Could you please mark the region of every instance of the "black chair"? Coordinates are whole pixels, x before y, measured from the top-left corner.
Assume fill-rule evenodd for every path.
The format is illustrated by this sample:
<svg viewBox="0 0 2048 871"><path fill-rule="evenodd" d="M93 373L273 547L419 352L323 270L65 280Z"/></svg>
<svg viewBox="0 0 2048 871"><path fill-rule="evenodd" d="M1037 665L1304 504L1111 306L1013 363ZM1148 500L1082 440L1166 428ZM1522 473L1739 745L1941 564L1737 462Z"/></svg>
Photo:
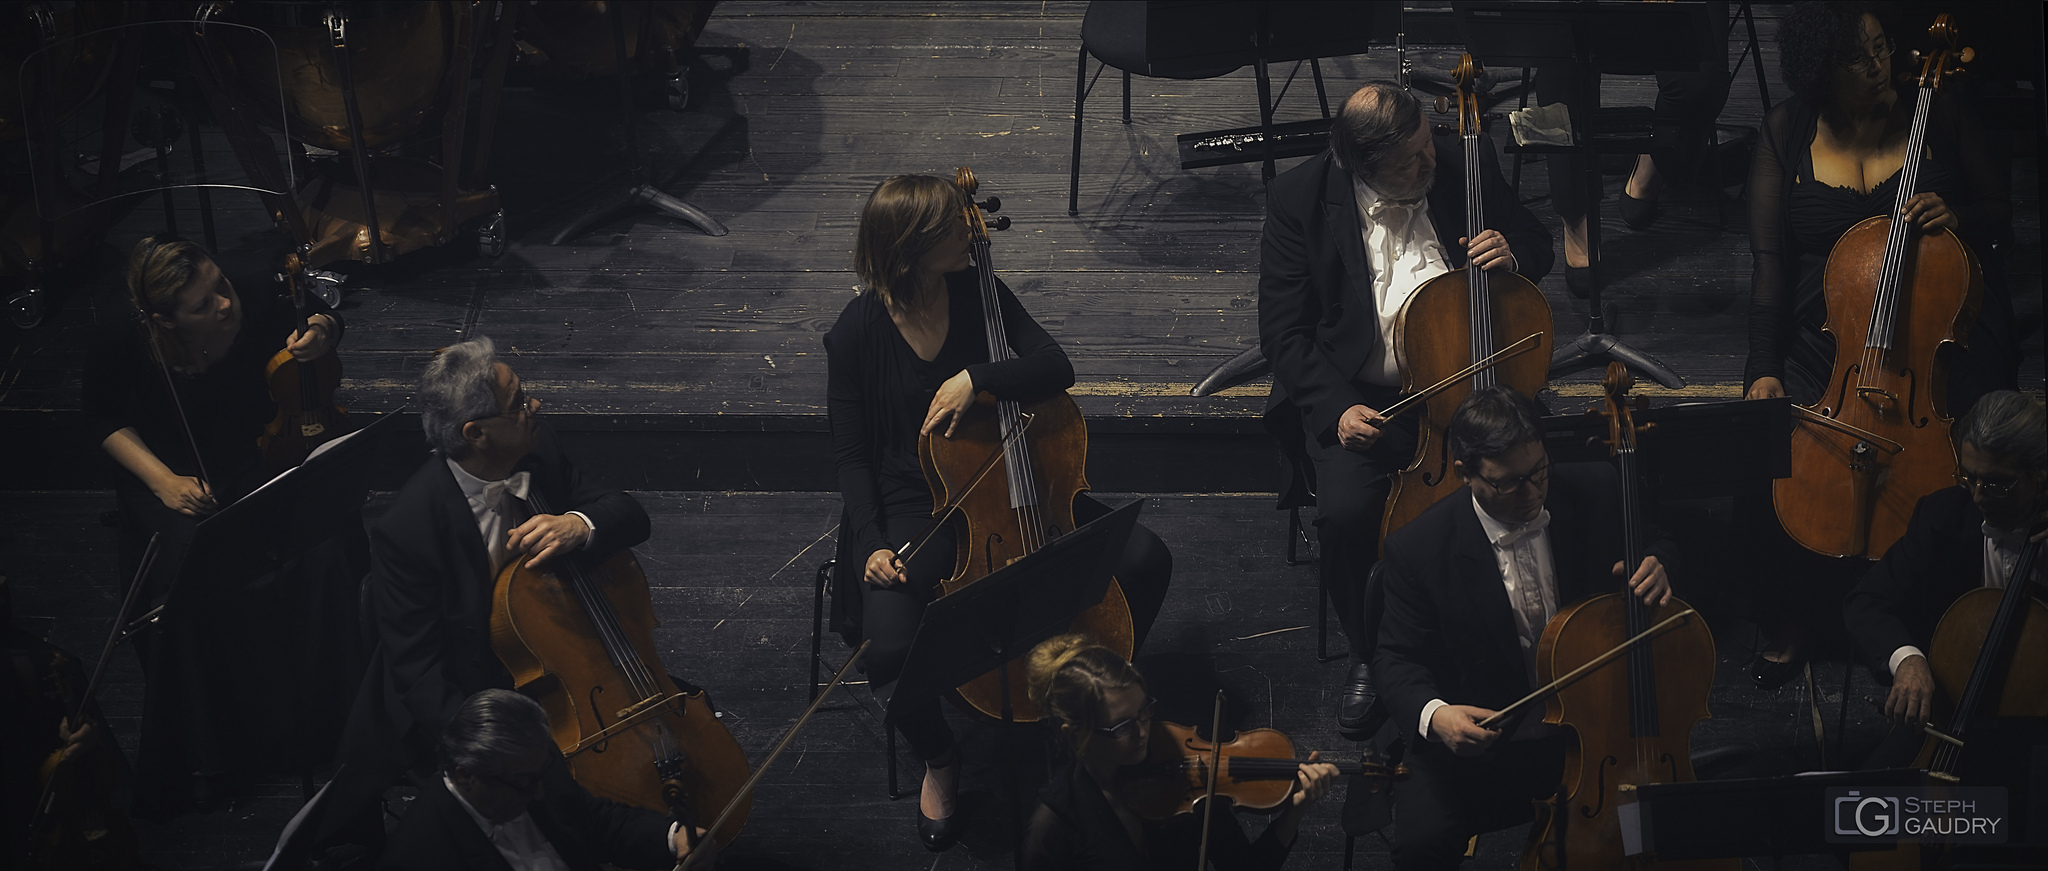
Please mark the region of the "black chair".
<svg viewBox="0 0 2048 871"><path fill-rule="evenodd" d="M1130 124L1131 75L1183 80L1209 79L1227 75L1256 60L1243 45L1242 28L1228 22L1210 22L1206 25L1160 28L1152 20L1153 2L1093 2L1084 16L1078 60L1068 215L1078 215L1078 185L1084 105L1093 85L1086 66L1091 55L1099 61L1097 79L1103 68L1114 67L1123 73L1123 124ZM1260 127L1255 130L1264 144L1264 178L1272 178L1274 154L1271 116L1278 99L1268 99L1269 86L1263 62L1259 62ZM1330 116L1318 62L1309 57L1324 120ZM1201 10L1185 8L1193 4L1177 4L1175 20L1196 19ZM1171 45L1157 39L1163 33L1170 33Z"/></svg>
<svg viewBox="0 0 2048 871"><path fill-rule="evenodd" d="M813 591L813 618L809 672L810 686L808 699L815 701L824 684L820 679L822 666L826 665L822 657L825 609L825 602L832 583L836 560L827 560L817 569ZM885 724L886 743L887 787L889 799L894 800L916 793L917 789L899 790L896 756L897 732L894 727ZM839 666L826 666L836 672Z"/></svg>

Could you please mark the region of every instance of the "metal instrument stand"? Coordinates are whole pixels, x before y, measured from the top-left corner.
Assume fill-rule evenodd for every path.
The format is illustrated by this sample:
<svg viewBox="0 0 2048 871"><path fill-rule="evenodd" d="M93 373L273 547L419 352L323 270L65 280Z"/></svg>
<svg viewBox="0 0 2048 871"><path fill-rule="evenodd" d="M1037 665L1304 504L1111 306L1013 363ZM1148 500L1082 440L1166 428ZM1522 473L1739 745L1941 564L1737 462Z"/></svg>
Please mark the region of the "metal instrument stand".
<svg viewBox="0 0 2048 871"><path fill-rule="evenodd" d="M625 133L628 165L626 190L611 195L569 223L551 239L550 245L559 245L626 211L646 206L695 226L707 235L716 237L727 235L729 231L721 222L694 206L662 191L648 181L637 133L637 120L632 97L632 73L625 47L624 5L611 6L615 53L617 60L621 110ZM652 26L653 9L650 5L643 14L642 31Z"/></svg>

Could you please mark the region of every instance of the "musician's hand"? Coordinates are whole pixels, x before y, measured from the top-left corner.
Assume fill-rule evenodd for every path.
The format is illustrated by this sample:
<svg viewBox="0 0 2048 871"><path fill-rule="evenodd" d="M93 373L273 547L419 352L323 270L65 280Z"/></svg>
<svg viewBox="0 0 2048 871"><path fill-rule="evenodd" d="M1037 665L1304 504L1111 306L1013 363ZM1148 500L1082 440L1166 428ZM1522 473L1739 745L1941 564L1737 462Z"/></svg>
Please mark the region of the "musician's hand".
<svg viewBox="0 0 2048 871"><path fill-rule="evenodd" d="M887 588L906 583L908 579L903 570L903 563L897 559L894 551L885 548L874 551L866 561L863 580L872 585L883 588Z"/></svg>
<svg viewBox="0 0 2048 871"><path fill-rule="evenodd" d="M1501 730L1479 727L1480 722L1494 715L1495 711L1473 706L1447 704L1437 708L1431 718L1431 731L1434 738L1460 756L1474 756L1483 752L1502 736Z"/></svg>
<svg viewBox="0 0 2048 871"><path fill-rule="evenodd" d="M1657 557L1647 555L1629 581L1627 587L1647 604L1653 606L1661 606L1671 601L1671 591L1667 573ZM1611 569L1611 573L1618 577L1622 574L1623 563L1618 561Z"/></svg>
<svg viewBox="0 0 2048 871"><path fill-rule="evenodd" d="M583 547L591 535L591 527L580 517L570 514L557 515L536 515L509 532L507 550L511 553L527 553L532 555L527 562L530 567L541 566L558 554L575 551Z"/></svg>
<svg viewBox="0 0 2048 871"><path fill-rule="evenodd" d="M335 346L335 320L326 314L317 314L308 318L307 329L303 331L294 331L288 339L286 348L297 361L309 361L322 356Z"/></svg>
<svg viewBox="0 0 2048 871"><path fill-rule="evenodd" d="M1290 807L1302 807L1323 797L1332 789L1340 773L1336 765L1320 761L1319 751L1310 753L1308 761L1299 765L1296 779L1290 794Z"/></svg>
<svg viewBox="0 0 2048 871"><path fill-rule="evenodd" d="M1924 231L1940 228L1955 230L1959 228L1959 219L1936 193L1924 192L1917 194L1910 198L1902 211L1903 216Z"/></svg>
<svg viewBox="0 0 2048 871"><path fill-rule="evenodd" d="M1932 712L1931 703L1934 691L1934 680L1927 660L1923 655L1909 656L1901 662L1893 678L1893 684L1884 702L1884 712L1888 720L1896 725L1917 726L1928 722Z"/></svg>
<svg viewBox="0 0 2048 871"><path fill-rule="evenodd" d="M969 373L964 369L943 383L936 393L929 407L926 419L921 428L921 434L928 435L938 432L943 426L943 435L948 438L952 437L960 420L975 402L975 388Z"/></svg>
<svg viewBox="0 0 2048 871"><path fill-rule="evenodd" d="M705 840L706 829L697 826L690 838L672 837L670 842L674 848L674 855L679 861L688 857L693 851L700 850L714 854L698 860L694 867L701 868L709 868L715 865L717 844L715 840Z"/></svg>
<svg viewBox="0 0 2048 871"><path fill-rule="evenodd" d="M219 505L207 485L195 477L170 476L152 487L153 492L167 508L188 516L208 516L218 510Z"/></svg>
<svg viewBox="0 0 2048 871"><path fill-rule="evenodd" d="M1383 432L1379 425L1386 422L1376 410L1364 405L1353 405L1342 414L1337 424L1337 433L1340 445L1348 450L1359 451L1369 450L1381 436Z"/></svg>
<svg viewBox="0 0 2048 871"><path fill-rule="evenodd" d="M1765 376L1759 378L1751 384L1745 393L1744 398L1748 400L1754 400L1787 396L1781 379L1774 376Z"/></svg>
<svg viewBox="0 0 2048 871"><path fill-rule="evenodd" d="M94 730L90 721L81 722L76 729L69 728L69 717L60 718L58 726L58 737L63 748L64 758L69 759L76 755L91 738Z"/></svg>
<svg viewBox="0 0 2048 871"><path fill-rule="evenodd" d="M1467 254L1472 263L1484 270L1511 269L1516 264L1506 238L1498 230L1488 229L1468 241L1464 236L1459 239L1460 244L1467 244Z"/></svg>

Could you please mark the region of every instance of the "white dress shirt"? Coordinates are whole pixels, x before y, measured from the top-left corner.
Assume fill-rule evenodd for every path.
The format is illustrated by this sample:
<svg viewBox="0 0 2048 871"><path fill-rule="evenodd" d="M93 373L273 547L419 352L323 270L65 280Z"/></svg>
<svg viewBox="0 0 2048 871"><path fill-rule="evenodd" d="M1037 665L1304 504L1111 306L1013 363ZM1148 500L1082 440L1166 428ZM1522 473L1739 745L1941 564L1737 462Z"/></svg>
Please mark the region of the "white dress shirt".
<svg viewBox="0 0 2048 871"><path fill-rule="evenodd" d="M1395 346L1395 324L1403 306L1418 288L1430 279L1451 270L1430 218L1427 197L1406 204L1384 199L1362 180L1353 176L1353 186L1367 260L1371 272L1373 301L1379 322L1380 339L1359 374L1369 383L1397 387L1401 384L1400 365L1401 350Z"/></svg>
<svg viewBox="0 0 2048 871"><path fill-rule="evenodd" d="M2027 537L2025 531L2002 530L1985 523L1980 526L1982 537L1981 587L2002 589L2007 586ZM1895 675L1900 664L1910 656L1925 654L1915 645L1904 645L1895 650L1888 660L1889 670Z"/></svg>
<svg viewBox="0 0 2048 871"><path fill-rule="evenodd" d="M530 485L530 472L518 472L501 481L486 481L471 474L453 459L446 459L447 464L471 508L481 537L488 552L494 577L507 561L508 532L531 517L531 511L524 499ZM582 519L592 534L583 544L586 549L594 536L595 526L588 516L578 511L566 512Z"/></svg>
<svg viewBox="0 0 2048 871"><path fill-rule="evenodd" d="M548 840L529 813L523 813L512 821L502 824L495 823L478 812L462 795L445 773L442 782L514 871L570 871L569 865ZM668 835L669 851L674 852L680 823L672 823Z"/></svg>
<svg viewBox="0 0 2048 871"><path fill-rule="evenodd" d="M1494 554L1514 617L1523 660L1530 686L1535 687L1537 671L1536 653L1543 633L1557 609L1555 567L1549 532L1550 514L1545 508L1530 522L1515 524L1503 522L1489 514L1474 496L1473 506ZM1430 728L1433 714L1448 703L1441 699L1433 699L1422 708L1418 729L1423 738L1435 740Z"/></svg>

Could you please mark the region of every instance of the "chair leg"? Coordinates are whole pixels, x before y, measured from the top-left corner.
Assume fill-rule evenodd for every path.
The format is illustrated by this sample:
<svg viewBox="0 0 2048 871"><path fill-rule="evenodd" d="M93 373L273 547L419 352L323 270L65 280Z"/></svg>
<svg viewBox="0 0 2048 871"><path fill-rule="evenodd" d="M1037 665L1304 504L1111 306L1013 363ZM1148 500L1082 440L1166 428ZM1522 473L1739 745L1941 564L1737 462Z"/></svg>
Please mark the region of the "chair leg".
<svg viewBox="0 0 2048 871"><path fill-rule="evenodd" d="M913 794L921 790L921 777L917 788L910 790L898 790L897 752L897 730L892 726L884 726L887 734L886 749L888 772L887 785L889 798L893 801Z"/></svg>
<svg viewBox="0 0 2048 871"><path fill-rule="evenodd" d="M1126 125L1132 124L1131 109L1131 74L1126 70L1123 74L1123 109L1122 122Z"/></svg>
<svg viewBox="0 0 2048 871"><path fill-rule="evenodd" d="M1262 57L1255 60L1255 74L1260 105L1262 143L1264 152L1264 160L1262 174L1262 181L1270 182L1276 174L1273 153L1274 136L1272 128L1273 108L1271 102L1271 90L1268 66Z"/></svg>
<svg viewBox="0 0 2048 871"><path fill-rule="evenodd" d="M1344 856L1342 868L1346 871L1350 871L1353 866L1356 836L1347 834L1345 838L1344 847Z"/></svg>
<svg viewBox="0 0 2048 871"><path fill-rule="evenodd" d="M1072 159L1070 173L1070 195L1068 211L1069 216L1078 216L1078 175L1080 167L1081 153L1082 120L1087 88L1087 51L1085 46L1079 51L1074 110L1074 130L1072 142Z"/></svg>
<svg viewBox="0 0 2048 871"><path fill-rule="evenodd" d="M814 605L809 674L809 700L815 701L819 691L820 664L822 653L823 616L826 585L829 583L836 560L828 560L818 568L814 590Z"/></svg>
<svg viewBox="0 0 2048 871"><path fill-rule="evenodd" d="M1331 117L1324 81L1320 71L1319 61L1311 57L1310 64L1320 106L1322 117L1326 119Z"/></svg>
<svg viewBox="0 0 2048 871"><path fill-rule="evenodd" d="M1317 656L1319 663L1331 660L1327 647L1327 631L1329 592L1327 579L1319 569L1318 578Z"/></svg>

